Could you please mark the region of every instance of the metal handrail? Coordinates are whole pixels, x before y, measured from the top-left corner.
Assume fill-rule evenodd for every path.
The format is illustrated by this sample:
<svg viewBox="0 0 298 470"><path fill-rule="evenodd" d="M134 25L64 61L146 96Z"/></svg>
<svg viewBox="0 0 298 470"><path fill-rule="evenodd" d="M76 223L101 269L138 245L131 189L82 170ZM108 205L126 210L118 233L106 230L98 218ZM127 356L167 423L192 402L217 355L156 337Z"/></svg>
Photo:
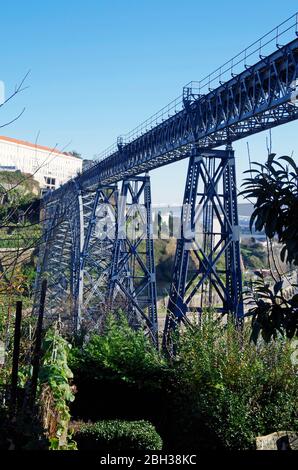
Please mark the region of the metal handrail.
<svg viewBox="0 0 298 470"><path fill-rule="evenodd" d="M275 42L276 47L281 47L279 40L287 38L286 39L288 43L292 38L292 34L293 30L298 37L298 11L296 13L254 42L221 66L198 82L190 82L195 83L199 94L208 87L208 91L210 91L212 85L216 80L219 85L225 78L225 74L229 73L228 79L230 79L230 73L233 77L236 71L236 75L242 71L243 67L248 68L247 59L248 59L255 55L258 60L263 58L273 51L269 50L268 46ZM237 71L237 66L241 65L241 70Z"/></svg>
<svg viewBox="0 0 298 470"><path fill-rule="evenodd" d="M281 38L289 43L292 38L292 32L298 37L298 11L296 13L284 21L250 45L214 71L199 81L191 81L183 88L190 88L192 92L198 95L203 95L227 81L232 77L243 71L243 68L249 68L247 61L255 56L259 60L264 58L271 53L270 47L274 41L277 48L281 47L279 42ZM183 93L156 113L129 132L120 138L124 145L130 143L179 112L183 109ZM118 145L114 143L98 155L97 162L101 161L110 156L118 150Z"/></svg>

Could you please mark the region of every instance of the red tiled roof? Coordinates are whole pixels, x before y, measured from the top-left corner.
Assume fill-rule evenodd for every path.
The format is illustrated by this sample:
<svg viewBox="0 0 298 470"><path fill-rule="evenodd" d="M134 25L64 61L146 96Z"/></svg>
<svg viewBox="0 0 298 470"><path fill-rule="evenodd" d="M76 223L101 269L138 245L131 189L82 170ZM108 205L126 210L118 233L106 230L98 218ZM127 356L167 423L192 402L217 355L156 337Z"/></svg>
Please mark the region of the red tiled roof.
<svg viewBox="0 0 298 470"><path fill-rule="evenodd" d="M64 153L60 151L55 148L51 148L44 146L32 143L17 139L9 137L4 136L0 136L0 141L5 141L14 143L30 147L34 149L38 149L46 151L51 153L55 153L63 155L69 155L66 153Z"/></svg>

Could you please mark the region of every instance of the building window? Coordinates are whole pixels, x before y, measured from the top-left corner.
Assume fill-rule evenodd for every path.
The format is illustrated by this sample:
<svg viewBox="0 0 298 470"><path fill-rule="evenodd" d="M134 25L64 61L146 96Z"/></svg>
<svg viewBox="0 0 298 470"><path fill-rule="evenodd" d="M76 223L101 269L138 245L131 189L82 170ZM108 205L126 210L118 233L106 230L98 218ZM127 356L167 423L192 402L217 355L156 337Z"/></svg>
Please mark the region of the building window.
<svg viewBox="0 0 298 470"><path fill-rule="evenodd" d="M51 189L55 189L55 187L56 179L51 177L45 177L45 184L46 188Z"/></svg>

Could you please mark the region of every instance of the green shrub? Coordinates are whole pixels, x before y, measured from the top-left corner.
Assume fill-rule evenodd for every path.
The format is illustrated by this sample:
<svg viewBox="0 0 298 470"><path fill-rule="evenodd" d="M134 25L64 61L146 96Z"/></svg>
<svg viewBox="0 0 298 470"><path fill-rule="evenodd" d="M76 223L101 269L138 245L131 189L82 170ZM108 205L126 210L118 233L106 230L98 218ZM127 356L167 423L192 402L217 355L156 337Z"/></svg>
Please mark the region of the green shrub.
<svg viewBox="0 0 298 470"><path fill-rule="evenodd" d="M202 327L184 333L180 337L178 346L179 350L176 361L177 374L183 381L193 407L193 415L197 414L199 420L214 432L224 447L231 449L253 449L256 436L279 430L298 430L298 368L291 361L292 348L290 341L282 338L268 344L261 341L256 345L250 342L250 328L245 328L243 332L238 331L233 324L223 325L211 318L205 317Z"/></svg>
<svg viewBox="0 0 298 470"><path fill-rule="evenodd" d="M40 412L44 426L48 436L51 450L59 450L74 449L73 442L69 441L68 430L68 425L71 417L68 404L74 400L74 395L69 381L73 378L72 372L68 365L68 355L71 345L61 336L58 327L55 323L54 326L48 329L44 338L42 362L39 373L39 392Z"/></svg>
<svg viewBox="0 0 298 470"><path fill-rule="evenodd" d="M147 420L155 425L162 438L166 435L162 427L168 427L167 422L171 401L169 397L169 390L176 387L176 379L174 371L152 344L149 338L145 336L143 330L136 331L131 329L123 313L116 317L109 316L105 331L101 336L93 334L88 342L81 347L77 346L70 351L70 367L74 374L74 382L77 388L76 399L70 406L73 419L96 422L100 420L112 420L117 419L130 421L141 420Z"/></svg>
<svg viewBox="0 0 298 470"><path fill-rule="evenodd" d="M132 331L125 319L110 319L106 332L101 336L94 335L82 349L73 348L71 365L78 388L75 404L81 405L75 414L76 418L95 421L118 418L133 420L145 419L153 423L162 437L164 451L182 451L220 449L254 449L255 437L279 430L298 430L298 368L291 361L293 346L289 340L281 337L267 344L260 339L256 345L250 341L251 327L246 324L243 332L238 331L232 323L224 324L214 319L212 315L204 314L201 327L183 330L177 341L177 356L169 360L157 353L142 331ZM105 392L105 404L95 412L98 394ZM120 389L126 406L117 403ZM82 412L82 407L90 399L90 405ZM138 396L138 406L132 398Z"/></svg>
<svg viewBox="0 0 298 470"><path fill-rule="evenodd" d="M134 383L139 380L143 383L144 377L148 381L155 385L155 377L159 374L161 369L167 368L167 364L158 353L149 338L145 336L143 330L136 331L131 328L124 313L120 311L117 318L112 314L108 316L106 324L104 335L93 334L88 342L82 349L74 347L70 354L70 366L73 371L82 370L86 378L89 373L91 379L106 377L108 371L113 376L127 382Z"/></svg>
<svg viewBox="0 0 298 470"><path fill-rule="evenodd" d="M108 421L101 421L91 424L83 424L75 433L74 437L78 445L78 450L100 450L101 452L108 451L126 451L157 451L162 449L162 440L152 424L146 421L129 421L112 420Z"/></svg>

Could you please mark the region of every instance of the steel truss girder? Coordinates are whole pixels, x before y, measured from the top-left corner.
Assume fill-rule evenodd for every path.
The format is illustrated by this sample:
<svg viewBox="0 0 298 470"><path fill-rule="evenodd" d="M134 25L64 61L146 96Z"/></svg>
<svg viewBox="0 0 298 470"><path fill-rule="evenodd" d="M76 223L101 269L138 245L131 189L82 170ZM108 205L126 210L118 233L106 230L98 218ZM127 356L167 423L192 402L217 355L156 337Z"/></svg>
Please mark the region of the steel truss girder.
<svg viewBox="0 0 298 470"><path fill-rule="evenodd" d="M144 326L154 343L158 345L157 303L152 224L151 216L151 202L150 179L148 175L132 178L123 181L118 204L118 215L116 239L111 270L110 289L110 300L112 305L121 307L122 302L125 304L130 324L137 328Z"/></svg>
<svg viewBox="0 0 298 470"><path fill-rule="evenodd" d="M298 119L297 100L293 101L293 86L298 78L298 39L295 39L235 77L203 96L196 96L190 88L184 95L184 109L170 117L130 143L119 145L118 151L44 198L47 213L51 221L46 222L43 240L46 247L40 250L40 276L54 264L53 272L58 276L59 264L63 267L60 279L64 285L63 277L70 277L67 293L71 298L81 298L77 288L81 274L81 255L83 243L82 227L87 219L79 207L78 191L95 193L99 180L102 185L113 184L118 181L191 156L191 149L194 144L203 151L212 149L262 131ZM64 217L68 221L73 242L71 247L65 224L61 229L56 229ZM90 206L86 204L86 213L90 213ZM41 284L38 277L37 286ZM80 315L77 313L77 324ZM84 237L86 228L84 225Z"/></svg>
<svg viewBox="0 0 298 470"><path fill-rule="evenodd" d="M45 321L50 323L55 320L60 319L66 329L73 331L79 329L83 324L88 328L99 328L104 319L107 291L115 234L115 213L110 213L115 210L117 199L117 186L100 186L91 190L83 191L75 180L71 189L59 201L53 200L44 201L43 236L39 257L39 267L36 285L36 300L40 289L42 276L46 276L48 280L45 315ZM103 235L103 230L107 225L109 229ZM111 222L107 223L107 218L112 218ZM108 216L102 212L108 211ZM104 220L104 226L99 222Z"/></svg>
<svg viewBox="0 0 298 470"><path fill-rule="evenodd" d="M67 216L69 210L72 211L74 203L70 203L67 197L64 201L53 201L46 203L43 201L42 213L43 229L43 233L39 249L39 258L36 282L35 287L35 300L33 310L34 313L38 308L38 304L42 278L46 277L48 281L45 314L45 323L51 323L56 320L60 319L64 320L65 328L73 328L72 307L72 302L69 290L70 285L71 271L72 232L70 222ZM66 207L66 199L70 207ZM68 196L71 196L69 191Z"/></svg>
<svg viewBox="0 0 298 470"><path fill-rule="evenodd" d="M133 141L129 143L121 145L118 150L85 172L77 178L82 188L88 188L100 180L104 184L111 183L190 156L191 145L195 143L203 149L211 149L285 123L298 118L298 105L293 100L293 88L298 78L298 38L258 62L243 72L205 95L197 96L189 90L184 101L184 109L167 119ZM49 197L58 197L70 188L73 183L67 183Z"/></svg>
<svg viewBox="0 0 298 470"><path fill-rule="evenodd" d="M88 329L93 328L101 329L104 323L107 312L106 304L108 291L108 285L112 260L112 256L115 240L115 231L118 191L117 186L99 185L95 191L87 192L79 191L79 196L80 216L75 220L80 220L80 250L75 263L77 275L74 290L76 329L79 329L83 323Z"/></svg>
<svg viewBox="0 0 298 470"><path fill-rule="evenodd" d="M171 333L181 322L191 324L188 314L192 312L199 313L199 318L205 306L209 307L223 314L231 314L239 321L243 316L242 285L237 198L234 151L233 150L201 152L194 147L190 158L186 182L181 219L181 236L177 241L172 280L169 298L168 311L165 324L163 342L164 348L169 344ZM212 289L216 294L217 302L221 304L214 307L215 302L211 295ZM218 228L214 228L216 221ZM198 305L194 305L195 298ZM206 300L206 288L208 296Z"/></svg>

